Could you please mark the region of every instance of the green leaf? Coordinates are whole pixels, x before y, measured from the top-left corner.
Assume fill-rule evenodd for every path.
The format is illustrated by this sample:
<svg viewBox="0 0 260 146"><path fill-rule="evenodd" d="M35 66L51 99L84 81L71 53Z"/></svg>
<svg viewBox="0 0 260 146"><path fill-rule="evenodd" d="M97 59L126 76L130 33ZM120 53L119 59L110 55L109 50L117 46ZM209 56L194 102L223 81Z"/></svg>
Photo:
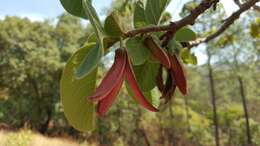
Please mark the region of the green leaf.
<svg viewBox="0 0 260 146"><path fill-rule="evenodd" d="M158 90L159 89L153 88L155 89L150 90L152 91L146 92L146 96L150 102L151 103L153 103L151 104L157 108L159 107L160 103L160 98L161 96Z"/></svg>
<svg viewBox="0 0 260 146"><path fill-rule="evenodd" d="M144 6L142 2L141 1L137 1L139 2L136 2L135 6L134 15L134 24L135 28L139 28L143 27L147 25L145 13Z"/></svg>
<svg viewBox="0 0 260 146"><path fill-rule="evenodd" d="M146 6L145 9L145 15L147 19L147 21L151 24L158 25L160 21L162 14L163 13L170 2L172 0L147 0Z"/></svg>
<svg viewBox="0 0 260 146"><path fill-rule="evenodd" d="M92 3L88 0L82 0L82 4L86 15L89 19L90 22L94 29L95 33L98 38L100 44L103 48L103 39L105 36L105 34L104 29L100 20L96 12L96 11L91 4Z"/></svg>
<svg viewBox="0 0 260 146"><path fill-rule="evenodd" d="M176 32L175 37L176 40L182 42L186 42L191 41L196 39L196 33L194 31L187 27L184 27L182 28Z"/></svg>
<svg viewBox="0 0 260 146"><path fill-rule="evenodd" d="M95 33L91 33L88 37L87 42L97 42L98 41L97 37Z"/></svg>
<svg viewBox="0 0 260 146"><path fill-rule="evenodd" d="M134 66L135 65L140 65L144 64L149 57L150 56L150 52L148 48L144 45L143 40L141 37L133 37L135 38L130 38L126 43L127 49L131 60Z"/></svg>
<svg viewBox="0 0 260 146"><path fill-rule="evenodd" d="M79 66L76 70L75 75L77 76L75 77L79 79L83 78L93 71L97 66L99 63L104 53L103 50L103 48L98 44L91 46L91 48L89 48L89 51L82 60L82 61Z"/></svg>
<svg viewBox="0 0 260 146"><path fill-rule="evenodd" d="M85 13L82 6L82 0L60 0L61 3L65 10L69 13L75 16L77 16L83 18L88 19L88 18ZM91 4L91 0L90 0L90 2Z"/></svg>
<svg viewBox="0 0 260 146"><path fill-rule="evenodd" d="M171 40L168 45L169 50L167 51L171 54L179 54L180 50L183 48L181 44L177 41L175 39L171 39Z"/></svg>
<svg viewBox="0 0 260 146"><path fill-rule="evenodd" d="M90 1L88 0L82 0L82 3L85 13L89 19L93 27L94 27L95 33L98 39L99 43L98 43L90 49L89 53L85 55L84 60L83 58L82 62L79 67L76 71L75 74L78 79L82 78L86 76L96 68L102 57L104 53L104 46L103 42L105 35L104 30L97 14L95 10L92 6Z"/></svg>
<svg viewBox="0 0 260 146"><path fill-rule="evenodd" d="M113 12L107 17L105 21L104 28L106 32L109 36L115 37L119 37L122 36L123 32L123 30L121 26L122 25L121 22L120 18L117 12L115 11Z"/></svg>
<svg viewBox="0 0 260 146"><path fill-rule="evenodd" d="M86 54L96 45L93 43L87 45L83 48L77 51L69 60L63 72L60 84L61 100L64 110L65 115L67 119L72 126L78 130L86 132L87 131L93 130L95 126L95 110L94 103L89 101L88 101L86 97L90 95L94 92L95 88L97 72L97 69L94 70L89 74L83 78L79 80L74 77L74 70L78 67L79 63L83 60L84 56L84 54Z"/></svg>
<svg viewBox="0 0 260 146"><path fill-rule="evenodd" d="M185 64L188 64L197 65L197 58L194 53L191 53L190 49L185 48L181 50L180 54L181 58Z"/></svg>
<svg viewBox="0 0 260 146"><path fill-rule="evenodd" d="M117 42L120 41L120 38L113 37L107 36L103 38L103 46L105 47L103 47L105 51L106 51ZM98 39L95 33L93 33L88 37L87 42L97 42L98 40Z"/></svg>
<svg viewBox="0 0 260 146"><path fill-rule="evenodd" d="M190 57L190 62L188 63L195 65L199 64L198 63L197 57L196 57L194 53L192 53Z"/></svg>
<svg viewBox="0 0 260 146"><path fill-rule="evenodd" d="M112 37L107 36L107 38L106 36L103 40L104 46L105 51L106 51L112 46L119 41L120 41L120 38Z"/></svg>
<svg viewBox="0 0 260 146"><path fill-rule="evenodd" d="M156 78L159 68L159 64L157 63L150 62L146 61L145 64L138 66L133 66L136 78L137 81L142 91L147 92L145 91L150 91L152 89L156 86Z"/></svg>

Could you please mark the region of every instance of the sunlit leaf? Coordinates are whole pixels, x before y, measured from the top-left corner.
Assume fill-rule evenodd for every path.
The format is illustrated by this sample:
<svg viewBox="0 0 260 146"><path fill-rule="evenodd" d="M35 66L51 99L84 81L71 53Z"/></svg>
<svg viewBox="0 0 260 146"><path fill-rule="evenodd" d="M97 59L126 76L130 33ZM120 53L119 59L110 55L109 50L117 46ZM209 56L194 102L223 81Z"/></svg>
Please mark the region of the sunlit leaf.
<svg viewBox="0 0 260 146"><path fill-rule="evenodd" d="M88 101L86 97L90 95L94 92L96 81L96 76L97 72L95 68L93 71L83 78L79 80L75 78L74 73L75 69L79 66L80 62L84 59L84 54L87 54L95 45L96 44L92 43L77 51L69 60L63 72L60 85L61 95L61 100L64 110L65 115L67 119L72 126L78 130L86 132L87 131L93 130L95 126L95 114L94 103L89 101Z"/></svg>
<svg viewBox="0 0 260 146"><path fill-rule="evenodd" d="M194 53L191 52L190 49L185 48L181 50L180 54L181 58L185 64L188 64L197 65L197 58Z"/></svg>
<svg viewBox="0 0 260 146"><path fill-rule="evenodd" d="M175 37L176 40L182 42L186 42L191 41L196 39L196 33L194 31L187 27L184 27L182 28L178 31L176 32Z"/></svg>

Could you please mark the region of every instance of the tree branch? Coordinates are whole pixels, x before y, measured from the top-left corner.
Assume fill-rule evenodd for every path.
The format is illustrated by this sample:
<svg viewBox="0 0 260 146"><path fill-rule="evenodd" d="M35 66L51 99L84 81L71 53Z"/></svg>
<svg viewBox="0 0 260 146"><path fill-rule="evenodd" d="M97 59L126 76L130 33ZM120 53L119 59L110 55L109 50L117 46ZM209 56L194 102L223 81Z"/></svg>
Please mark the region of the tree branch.
<svg viewBox="0 0 260 146"><path fill-rule="evenodd" d="M233 0L236 5L240 7L241 7L241 3L240 0Z"/></svg>
<svg viewBox="0 0 260 146"><path fill-rule="evenodd" d="M245 4L241 4L239 10L238 10L231 15L231 16L227 18L221 27L214 33L205 38L201 38L195 41L191 42L190 43L188 46L190 48L198 45L202 43L206 43L216 38L226 30L239 18L242 13L248 10L252 7L258 2L260 1L258 0L248 0L250 1L243 3ZM237 0L233 0L235 1Z"/></svg>
<svg viewBox="0 0 260 146"><path fill-rule="evenodd" d="M157 32L166 31L172 34L173 34L178 30L183 27L187 25L193 25L198 17L200 15L203 13L213 5L214 5L220 0L203 0L195 9L191 11L190 15L189 15L178 21L174 22L170 23L172 24L161 26L156 26L148 27L132 30L126 33L125 32L125 37L133 37L139 34L149 33L150 32Z"/></svg>
<svg viewBox="0 0 260 146"><path fill-rule="evenodd" d="M241 4L240 0L233 0L238 7L241 7L242 4ZM254 4L253 9L260 13L260 7L256 5L255 6Z"/></svg>
<svg viewBox="0 0 260 146"><path fill-rule="evenodd" d="M256 5L252 7L254 8L253 9L260 13L260 7Z"/></svg>

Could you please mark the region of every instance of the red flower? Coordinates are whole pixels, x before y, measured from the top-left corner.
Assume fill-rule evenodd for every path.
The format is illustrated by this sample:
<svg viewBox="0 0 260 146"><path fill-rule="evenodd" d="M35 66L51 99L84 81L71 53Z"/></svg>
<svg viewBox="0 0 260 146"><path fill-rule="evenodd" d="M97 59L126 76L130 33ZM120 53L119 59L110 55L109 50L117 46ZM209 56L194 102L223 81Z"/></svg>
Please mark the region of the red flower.
<svg viewBox="0 0 260 146"><path fill-rule="evenodd" d="M126 51L122 49L117 49L115 55L115 60L112 66L104 78L101 83L97 88L95 93L91 96L89 97L91 100L98 101L97 110L98 115L101 116L105 114L111 106L119 92L122 85L125 79L127 80L129 85L133 92L135 98L142 106L151 111L155 112L159 111L155 107L146 100L144 95L139 87L134 74L130 60Z"/></svg>
<svg viewBox="0 0 260 146"><path fill-rule="evenodd" d="M145 43L147 47L148 47L155 58L160 61L161 65L162 65L169 71L169 75L171 79L171 83L170 81L165 87L163 87L162 68L159 69L159 71L157 80L159 91L160 89L163 93L163 97L164 95L165 97L167 92L167 96L172 96L175 90L175 86L177 86L184 96L185 95L187 94L187 85L185 76L183 68L180 62L175 54L171 55L166 53L164 49L160 47L160 45L156 43L156 42L152 36L147 36L145 40Z"/></svg>
<svg viewBox="0 0 260 146"><path fill-rule="evenodd" d="M179 60L175 54L173 55L169 55L169 58L171 62L171 68L170 73L172 77L173 81L179 89L183 95L186 95L187 93L187 83L184 71L182 66Z"/></svg>

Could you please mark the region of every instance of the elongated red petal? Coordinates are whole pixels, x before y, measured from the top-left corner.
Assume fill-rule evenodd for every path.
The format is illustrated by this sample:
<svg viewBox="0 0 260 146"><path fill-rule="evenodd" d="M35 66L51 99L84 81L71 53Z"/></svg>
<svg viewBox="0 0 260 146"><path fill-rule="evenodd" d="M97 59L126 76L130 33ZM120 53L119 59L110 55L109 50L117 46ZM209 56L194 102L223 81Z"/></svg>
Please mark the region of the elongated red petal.
<svg viewBox="0 0 260 146"><path fill-rule="evenodd" d="M97 109L97 113L99 116L103 116L108 110L111 106L112 104L115 100L119 92L124 80L124 78L120 78L120 81L119 82L114 88L105 98L98 102Z"/></svg>
<svg viewBox="0 0 260 146"><path fill-rule="evenodd" d="M171 59L172 69L172 73L173 71L175 81L177 86L184 96L185 95L187 94L187 83L183 68L181 64L176 55L169 55L170 61Z"/></svg>
<svg viewBox="0 0 260 146"><path fill-rule="evenodd" d="M177 86L176 85L176 81L175 81L173 72L170 72L170 78L169 78L171 81L169 85L169 87L165 93L164 92L165 98L165 103L168 103L171 99L175 92Z"/></svg>
<svg viewBox="0 0 260 146"><path fill-rule="evenodd" d="M135 78L133 70L128 57L127 56L127 61L125 71L126 78L129 84L129 85L133 92L135 99L143 106L147 109L154 112L158 112L158 109L157 109L150 103L145 99L145 97L142 92L138 85L138 84Z"/></svg>
<svg viewBox="0 0 260 146"><path fill-rule="evenodd" d="M163 68L161 64L160 67L156 77L156 84L158 88L160 91L161 92L163 92L164 88L163 73Z"/></svg>
<svg viewBox="0 0 260 146"><path fill-rule="evenodd" d="M107 96L115 87L120 81L122 77L123 79L125 66L126 62L126 58L125 60L126 54L121 49L117 49L119 50L116 50L115 59L114 63L104 78L101 83L97 88L95 94L89 97L92 100L96 101L101 100Z"/></svg>
<svg viewBox="0 0 260 146"><path fill-rule="evenodd" d="M162 64L168 69L172 68L171 67L171 66L170 60L167 54L154 40L152 36L149 36L145 39L145 43L147 46L151 51L151 52L155 58L159 60L161 63Z"/></svg>

